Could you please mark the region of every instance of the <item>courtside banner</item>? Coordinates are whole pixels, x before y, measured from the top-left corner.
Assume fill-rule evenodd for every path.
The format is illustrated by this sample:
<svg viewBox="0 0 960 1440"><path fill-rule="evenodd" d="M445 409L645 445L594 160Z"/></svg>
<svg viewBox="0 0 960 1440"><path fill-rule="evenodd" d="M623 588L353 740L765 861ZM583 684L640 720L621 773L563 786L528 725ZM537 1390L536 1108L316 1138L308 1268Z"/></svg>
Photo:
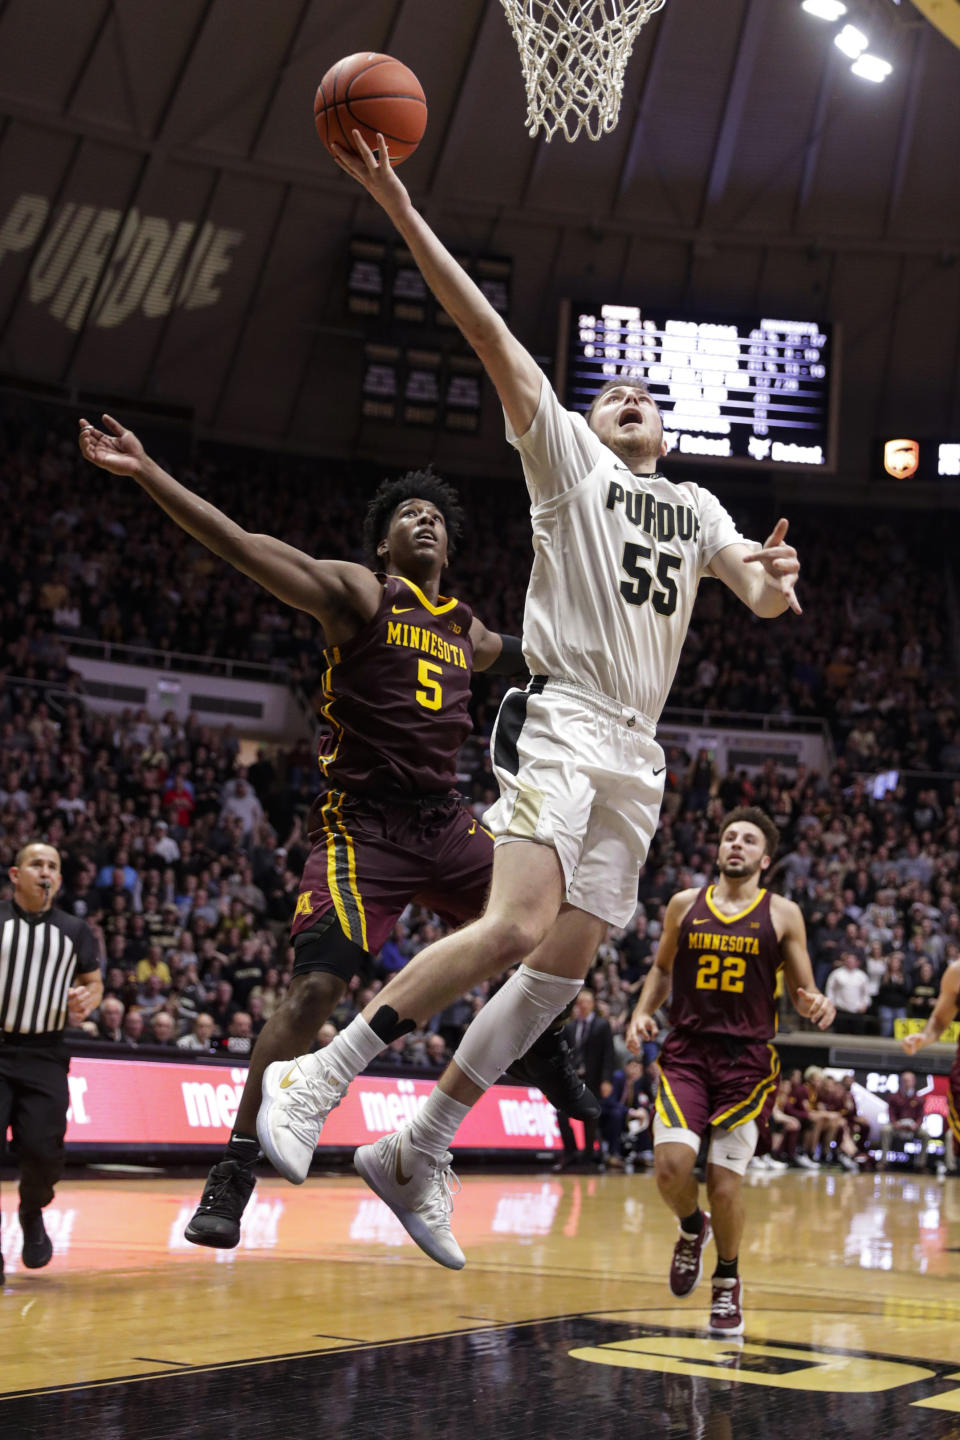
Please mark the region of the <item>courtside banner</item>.
<svg viewBox="0 0 960 1440"><path fill-rule="evenodd" d="M69 1077L70 1103L66 1139L67 1149L86 1146L163 1147L216 1146L228 1140L246 1077L246 1068L211 1065L72 1057ZM555 1111L538 1090L497 1084L472 1108L457 1134L457 1150L543 1151L562 1148ZM433 1080L361 1076L354 1081L346 1097L325 1122L320 1149L353 1148L396 1130L415 1114L435 1085Z"/></svg>

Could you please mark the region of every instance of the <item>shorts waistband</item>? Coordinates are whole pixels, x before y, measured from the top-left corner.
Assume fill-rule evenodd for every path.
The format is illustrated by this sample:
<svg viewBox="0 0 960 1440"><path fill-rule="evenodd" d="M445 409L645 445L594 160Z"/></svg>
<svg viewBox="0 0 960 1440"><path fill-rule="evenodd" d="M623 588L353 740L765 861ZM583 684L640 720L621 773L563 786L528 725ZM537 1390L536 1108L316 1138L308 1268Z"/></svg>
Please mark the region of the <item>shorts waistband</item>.
<svg viewBox="0 0 960 1440"><path fill-rule="evenodd" d="M534 675L527 689L532 693L542 693L547 690L569 696L594 711L625 724L629 728L638 727L651 737L656 737L656 722L634 707L630 707L615 699L581 684L561 678L539 675Z"/></svg>

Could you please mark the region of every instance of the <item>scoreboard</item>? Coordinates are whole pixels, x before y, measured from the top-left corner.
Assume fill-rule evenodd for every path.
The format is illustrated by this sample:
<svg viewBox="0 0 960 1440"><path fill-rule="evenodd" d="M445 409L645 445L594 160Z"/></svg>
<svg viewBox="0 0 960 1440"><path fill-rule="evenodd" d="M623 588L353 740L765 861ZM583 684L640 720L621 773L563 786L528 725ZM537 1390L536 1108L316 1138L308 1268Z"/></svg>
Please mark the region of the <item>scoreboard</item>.
<svg viewBox="0 0 960 1440"><path fill-rule="evenodd" d="M568 408L585 412L600 387L610 379L639 380L646 385L660 410L671 459L724 463L757 470L802 469L830 470L834 466L837 371L836 339L831 327L812 320L754 316L705 320L678 315L666 309L607 303L575 304L567 300L562 305L559 353L566 360L559 388Z"/></svg>

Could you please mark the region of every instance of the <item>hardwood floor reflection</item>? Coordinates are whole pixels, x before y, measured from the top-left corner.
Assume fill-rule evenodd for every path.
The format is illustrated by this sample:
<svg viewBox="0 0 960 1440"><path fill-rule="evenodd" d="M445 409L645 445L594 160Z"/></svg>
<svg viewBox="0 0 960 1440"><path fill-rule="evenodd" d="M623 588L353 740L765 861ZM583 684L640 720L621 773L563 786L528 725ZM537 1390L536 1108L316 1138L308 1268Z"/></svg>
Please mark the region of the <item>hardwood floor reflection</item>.
<svg viewBox="0 0 960 1440"><path fill-rule="evenodd" d="M746 1437L767 1433L773 1419L786 1440L829 1425L831 1433L937 1437L958 1434L960 1332L960 1179L791 1173L747 1178L747 1240L742 1258L747 1333L742 1347L707 1338L708 1282L684 1302L672 1298L665 1283L675 1231L649 1176L466 1175L453 1222L469 1263L459 1274L435 1266L412 1245L391 1213L352 1176L319 1177L298 1190L267 1176L259 1181L237 1251L208 1252L189 1245L181 1234L201 1189L198 1179L70 1179L46 1214L56 1253L46 1271L22 1270L15 1190L3 1186L4 1363L0 1371L0 1429L5 1437L59 1432L60 1417L82 1418L97 1436L221 1435L226 1407L233 1436L258 1435L271 1425L290 1437L454 1434L461 1424L479 1436L649 1436L691 1434Z"/></svg>

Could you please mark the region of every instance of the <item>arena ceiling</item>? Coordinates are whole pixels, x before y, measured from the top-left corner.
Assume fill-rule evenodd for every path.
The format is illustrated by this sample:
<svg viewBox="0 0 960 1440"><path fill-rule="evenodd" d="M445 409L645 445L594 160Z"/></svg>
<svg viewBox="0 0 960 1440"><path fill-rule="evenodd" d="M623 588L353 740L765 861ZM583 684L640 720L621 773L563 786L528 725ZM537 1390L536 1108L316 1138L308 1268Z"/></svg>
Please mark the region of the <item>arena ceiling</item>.
<svg viewBox="0 0 960 1440"><path fill-rule="evenodd" d="M850 475L865 469L868 436L908 425L913 432L960 434L960 53L947 38L959 0L922 0L930 20L908 2L847 0L895 68L883 85L855 80L827 25L802 12L799 0L670 0L640 35L630 65L619 127L599 142L529 139L518 55L498 0L123 0L4 0L0 19L0 373L23 381L190 409L200 431L352 456L436 461L455 470L497 469L506 462L498 413L488 394L479 435L427 434L360 419L359 394L365 342L397 338L346 310L349 239L390 234L381 213L330 161L313 133L312 100L319 77L339 56L366 49L395 53L418 73L429 100L428 134L401 174L435 229L457 253L511 258L511 325L547 364L555 357L558 300L564 296L655 302L698 314L788 313L843 324L841 466Z"/></svg>

